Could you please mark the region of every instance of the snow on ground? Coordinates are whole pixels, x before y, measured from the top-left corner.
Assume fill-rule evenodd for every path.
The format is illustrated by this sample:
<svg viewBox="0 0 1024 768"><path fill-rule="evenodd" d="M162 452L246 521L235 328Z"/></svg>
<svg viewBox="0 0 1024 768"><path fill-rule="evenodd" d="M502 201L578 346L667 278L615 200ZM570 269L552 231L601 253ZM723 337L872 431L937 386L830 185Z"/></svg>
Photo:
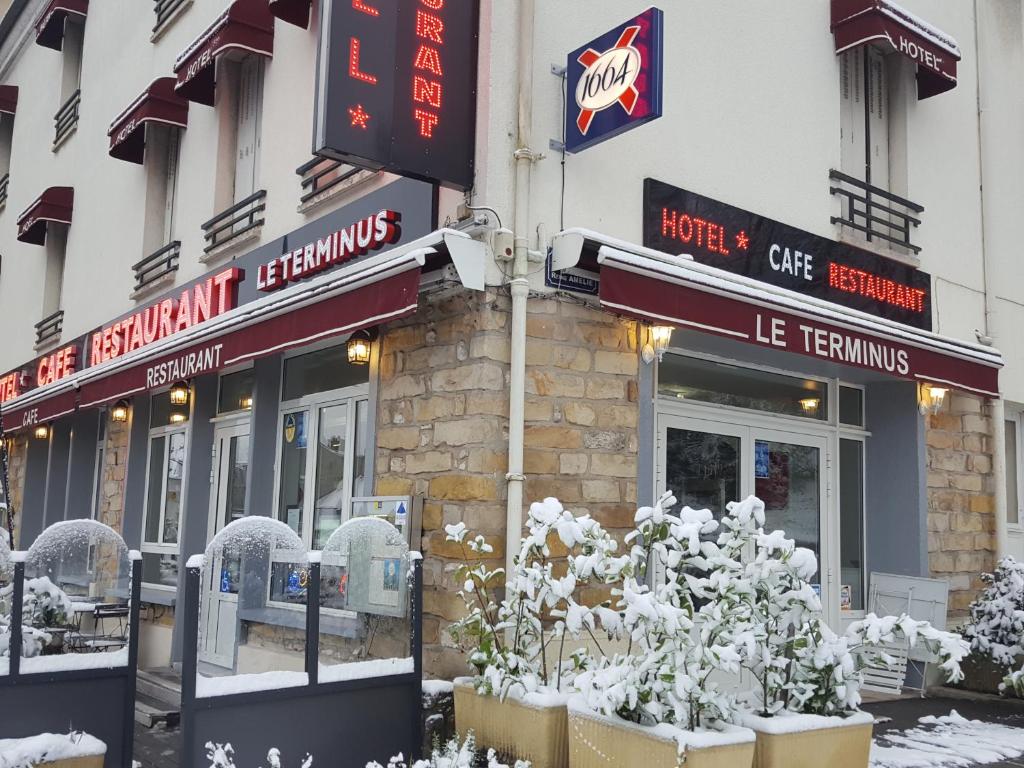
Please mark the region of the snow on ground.
<svg viewBox="0 0 1024 768"><path fill-rule="evenodd" d="M106 753L106 744L95 737L82 733L58 734L47 733L35 736L17 739L0 739L0 768L21 768L38 764L47 761L102 755Z"/></svg>
<svg viewBox="0 0 1024 768"><path fill-rule="evenodd" d="M948 716L940 717L931 716L920 718L920 726L908 730L884 734L876 738L872 746L870 762L871 768L966 768L1024 756L1024 729L963 718L954 709Z"/></svg>

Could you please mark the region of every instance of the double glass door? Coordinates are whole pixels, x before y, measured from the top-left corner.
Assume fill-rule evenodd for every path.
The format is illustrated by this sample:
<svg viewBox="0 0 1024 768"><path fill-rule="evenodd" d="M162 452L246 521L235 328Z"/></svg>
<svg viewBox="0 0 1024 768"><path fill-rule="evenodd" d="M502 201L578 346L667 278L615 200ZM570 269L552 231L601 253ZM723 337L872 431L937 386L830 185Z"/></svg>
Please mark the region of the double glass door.
<svg viewBox="0 0 1024 768"><path fill-rule="evenodd" d="M828 442L825 436L802 434L772 428L662 414L659 418L657 488L659 492L672 491L677 500L676 511L683 506L699 509L709 508L718 520L725 516L727 503L754 494L765 502L766 530L782 530L800 546L813 550L818 557L819 571L811 582L820 593L826 618L830 621L839 616L830 585L832 560L828 514Z"/></svg>

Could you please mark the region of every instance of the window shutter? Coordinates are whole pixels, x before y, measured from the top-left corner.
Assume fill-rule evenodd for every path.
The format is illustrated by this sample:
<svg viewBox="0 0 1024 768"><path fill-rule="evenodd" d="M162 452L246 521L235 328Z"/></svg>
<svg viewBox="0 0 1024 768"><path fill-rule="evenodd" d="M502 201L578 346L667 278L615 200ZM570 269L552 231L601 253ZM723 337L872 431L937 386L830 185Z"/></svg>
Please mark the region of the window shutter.
<svg viewBox="0 0 1024 768"><path fill-rule="evenodd" d="M239 80L237 140L234 201L238 202L254 193L257 188L263 84L263 62L260 57L250 56L241 63Z"/></svg>
<svg viewBox="0 0 1024 768"><path fill-rule="evenodd" d="M840 55L841 131L841 170L849 175L859 179L864 177L865 167L863 91L862 84L863 76L862 49L858 48Z"/></svg>
<svg viewBox="0 0 1024 768"><path fill-rule="evenodd" d="M163 243L168 244L174 240L174 216L176 204L176 194L179 160L181 131L177 128L168 128L167 143L166 168L166 187Z"/></svg>

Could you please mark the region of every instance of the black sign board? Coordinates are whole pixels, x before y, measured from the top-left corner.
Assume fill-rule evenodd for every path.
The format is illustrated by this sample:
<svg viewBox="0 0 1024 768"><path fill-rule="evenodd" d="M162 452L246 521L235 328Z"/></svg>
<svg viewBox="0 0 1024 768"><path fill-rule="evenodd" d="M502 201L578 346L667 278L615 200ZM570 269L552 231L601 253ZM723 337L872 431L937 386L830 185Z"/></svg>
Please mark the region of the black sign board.
<svg viewBox="0 0 1024 768"><path fill-rule="evenodd" d="M457 188L469 188L473 183L475 134L478 21L478 0L324 0L318 66L314 154L336 158L355 165L437 182Z"/></svg>
<svg viewBox="0 0 1024 768"><path fill-rule="evenodd" d="M698 262L925 330L931 330L931 275L907 265L846 244L824 238L718 201L649 178L645 180L643 236L645 246L674 254L689 254Z"/></svg>

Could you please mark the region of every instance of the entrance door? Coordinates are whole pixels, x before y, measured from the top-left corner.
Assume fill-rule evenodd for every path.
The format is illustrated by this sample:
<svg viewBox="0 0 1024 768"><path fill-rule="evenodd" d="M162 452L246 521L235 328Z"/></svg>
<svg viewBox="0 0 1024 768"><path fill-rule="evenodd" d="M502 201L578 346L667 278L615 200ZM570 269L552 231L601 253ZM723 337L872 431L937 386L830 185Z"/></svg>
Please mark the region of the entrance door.
<svg viewBox="0 0 1024 768"><path fill-rule="evenodd" d="M240 575L240 560L236 557L219 557L204 570L203 639L200 650L201 661L232 669L235 660L238 590ZM215 430L213 462L211 477L211 513L209 535L213 536L228 523L245 516L245 495L248 474L250 446L249 424L247 418L244 422L220 426Z"/></svg>
<svg viewBox="0 0 1024 768"><path fill-rule="evenodd" d="M819 562L819 573L811 581L820 591L825 619L833 626L838 626L838 602L831 585L834 557L827 517L829 463L826 437L662 413L659 420L657 492L671 490L677 499L676 511L684 505L697 509L708 508L719 521L725 514L727 502L755 494L766 503L766 530L782 529L798 545L815 551Z"/></svg>

